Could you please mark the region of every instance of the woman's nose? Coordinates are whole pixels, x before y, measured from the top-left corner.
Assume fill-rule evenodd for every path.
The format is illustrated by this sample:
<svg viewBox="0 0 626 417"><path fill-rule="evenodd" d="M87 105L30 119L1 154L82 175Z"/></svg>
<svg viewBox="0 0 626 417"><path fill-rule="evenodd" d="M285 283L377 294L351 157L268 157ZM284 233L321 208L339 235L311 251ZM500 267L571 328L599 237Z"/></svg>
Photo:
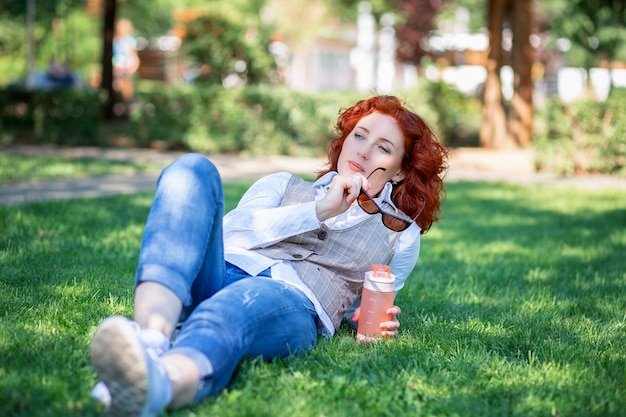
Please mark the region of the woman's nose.
<svg viewBox="0 0 626 417"><path fill-rule="evenodd" d="M363 146L358 150L358 154L361 158L365 160L369 159L369 147L367 146Z"/></svg>

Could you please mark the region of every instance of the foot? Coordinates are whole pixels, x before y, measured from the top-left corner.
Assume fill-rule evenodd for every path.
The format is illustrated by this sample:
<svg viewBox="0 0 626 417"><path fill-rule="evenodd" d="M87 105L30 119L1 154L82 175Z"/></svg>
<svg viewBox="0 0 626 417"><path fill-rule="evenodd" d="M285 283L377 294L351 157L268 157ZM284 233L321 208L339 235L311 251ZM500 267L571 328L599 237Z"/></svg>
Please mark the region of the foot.
<svg viewBox="0 0 626 417"><path fill-rule="evenodd" d="M139 336L142 344L151 356L160 356L169 350L170 346L170 340L164 335L156 330L148 329L141 329L137 323L133 321L129 321L129 322ZM108 407L111 401L111 396L108 388L103 381L99 381L92 390L91 395L92 398L99 401Z"/></svg>
<svg viewBox="0 0 626 417"><path fill-rule="evenodd" d="M144 417L160 415L171 400L171 383L162 365L155 354L144 347L133 322L123 317L114 316L107 319L99 326L94 335L90 348L91 361L102 382L107 386L111 399L108 413L113 416Z"/></svg>

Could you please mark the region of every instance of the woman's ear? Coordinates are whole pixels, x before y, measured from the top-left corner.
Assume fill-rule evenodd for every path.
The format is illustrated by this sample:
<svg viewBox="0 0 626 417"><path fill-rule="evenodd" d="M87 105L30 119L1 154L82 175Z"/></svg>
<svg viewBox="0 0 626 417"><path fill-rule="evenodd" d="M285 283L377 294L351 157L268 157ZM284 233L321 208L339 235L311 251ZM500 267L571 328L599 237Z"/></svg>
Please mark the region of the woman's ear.
<svg viewBox="0 0 626 417"><path fill-rule="evenodd" d="M391 179L393 183L398 183L404 180L406 176L405 175L402 171L399 170Z"/></svg>

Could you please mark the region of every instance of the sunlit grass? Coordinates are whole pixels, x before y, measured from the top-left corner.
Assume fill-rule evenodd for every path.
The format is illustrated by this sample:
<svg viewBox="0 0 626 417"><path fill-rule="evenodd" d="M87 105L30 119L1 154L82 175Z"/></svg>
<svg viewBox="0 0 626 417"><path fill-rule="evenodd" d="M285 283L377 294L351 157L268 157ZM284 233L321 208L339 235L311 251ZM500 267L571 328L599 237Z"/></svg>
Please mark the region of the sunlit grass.
<svg viewBox="0 0 626 417"><path fill-rule="evenodd" d="M230 387L220 397L170 415L187 416L625 416L626 400L626 194L618 190L590 190L475 183L451 183L441 222L424 236L419 264L396 300L402 308L402 330L398 339L369 346L355 345L353 328L344 325L333 340L322 339L308 355L270 362L246 361L241 365ZM96 325L109 314L132 315L132 284L143 227L151 201L151 193L0 208L0 416L97 416L102 408L88 397L96 377L88 361L88 345ZM232 208L249 183L226 185L227 210Z"/></svg>
<svg viewBox="0 0 626 417"><path fill-rule="evenodd" d="M132 174L150 171L157 171L164 167L158 164L144 163L138 163L127 161L106 161L94 158L73 158L57 156L34 156L12 155L0 153L0 183L26 180L80 177L95 175L116 174Z"/></svg>

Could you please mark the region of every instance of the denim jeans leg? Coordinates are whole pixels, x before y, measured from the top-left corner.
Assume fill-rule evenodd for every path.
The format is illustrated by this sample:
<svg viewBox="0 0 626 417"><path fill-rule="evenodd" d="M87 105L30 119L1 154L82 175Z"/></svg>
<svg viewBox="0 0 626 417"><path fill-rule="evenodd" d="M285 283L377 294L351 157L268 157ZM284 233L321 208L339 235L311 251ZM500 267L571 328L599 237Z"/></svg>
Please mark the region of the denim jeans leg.
<svg viewBox="0 0 626 417"><path fill-rule="evenodd" d="M215 166L204 156L197 154L186 154L175 161L164 170L159 178L153 203L146 223L139 256L139 261L136 276L136 284L146 280L160 283L176 293L186 307L190 307L215 293L223 286L224 274L224 257L222 223L224 212L224 199L221 179Z"/></svg>
<svg viewBox="0 0 626 417"><path fill-rule="evenodd" d="M316 312L310 300L296 287L271 278L261 277L252 277L242 279L225 287L212 297L202 302L187 319L169 354L181 353L191 357L201 370L201 384L196 401L219 394L228 384L239 362L245 357L252 358L261 357L265 360L301 353L310 350L317 340Z"/></svg>

